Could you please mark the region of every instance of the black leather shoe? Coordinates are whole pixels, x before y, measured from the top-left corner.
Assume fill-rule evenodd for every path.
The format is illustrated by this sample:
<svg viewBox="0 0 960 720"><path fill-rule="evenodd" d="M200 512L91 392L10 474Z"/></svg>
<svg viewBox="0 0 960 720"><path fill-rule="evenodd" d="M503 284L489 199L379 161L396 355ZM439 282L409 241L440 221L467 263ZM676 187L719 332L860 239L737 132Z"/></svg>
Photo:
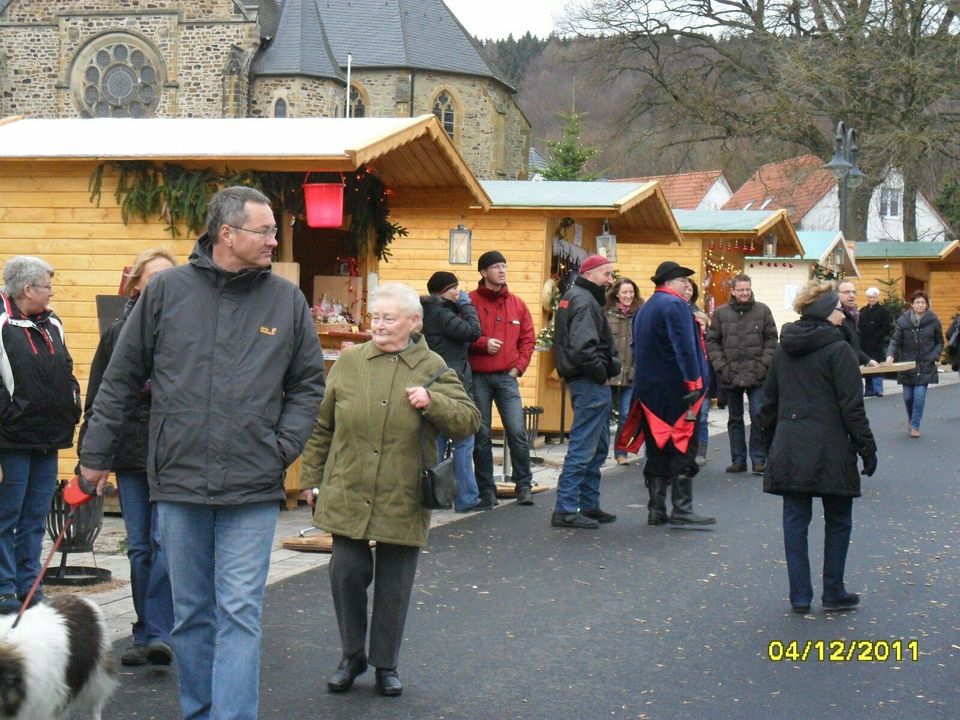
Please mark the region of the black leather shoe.
<svg viewBox="0 0 960 720"><path fill-rule="evenodd" d="M860 599L859 595L855 593L849 593L838 599L830 601L825 600L822 602L824 611L833 612L842 611L852 609L859 605Z"/></svg>
<svg viewBox="0 0 960 720"><path fill-rule="evenodd" d="M668 522L668 517L666 513L654 510L648 512L648 525L655 526L665 524Z"/></svg>
<svg viewBox="0 0 960 720"><path fill-rule="evenodd" d="M765 463L760 463L758 464L754 464L752 468L752 472L754 475L763 476L765 468Z"/></svg>
<svg viewBox="0 0 960 720"><path fill-rule="evenodd" d="M808 613L810 609L810 605L792 605L792 612L799 614L804 614Z"/></svg>
<svg viewBox="0 0 960 720"><path fill-rule="evenodd" d="M586 517L580 513L565 513L554 511L551 518L551 525L555 527L563 527L577 529L595 529L599 526L599 522L594 519Z"/></svg>
<svg viewBox="0 0 960 720"><path fill-rule="evenodd" d="M672 515L669 519L671 525L675 527L680 527L701 526L712 525L716 523L716 518L707 516L700 516L693 513L683 515Z"/></svg>
<svg viewBox="0 0 960 720"><path fill-rule="evenodd" d="M746 472L747 469L745 464L739 463L733 463L725 469L725 473L741 473Z"/></svg>
<svg viewBox="0 0 960 720"><path fill-rule="evenodd" d="M596 509L582 510L581 515L597 521L602 524L611 523L617 520L617 515L608 513L597 507Z"/></svg>
<svg viewBox="0 0 960 720"><path fill-rule="evenodd" d="M402 694L403 690L403 686L400 680L396 669L387 669L377 668L375 673L376 679L376 688L379 694L388 697L398 696Z"/></svg>
<svg viewBox="0 0 960 720"><path fill-rule="evenodd" d="M366 659L362 658L349 659L348 657L341 660L336 671L327 683L329 691L334 692L344 692L350 689L356 678L367 670L367 664Z"/></svg>
<svg viewBox="0 0 960 720"><path fill-rule="evenodd" d="M534 502L531 488L521 488L517 490L516 501L517 505L530 506L534 505Z"/></svg>

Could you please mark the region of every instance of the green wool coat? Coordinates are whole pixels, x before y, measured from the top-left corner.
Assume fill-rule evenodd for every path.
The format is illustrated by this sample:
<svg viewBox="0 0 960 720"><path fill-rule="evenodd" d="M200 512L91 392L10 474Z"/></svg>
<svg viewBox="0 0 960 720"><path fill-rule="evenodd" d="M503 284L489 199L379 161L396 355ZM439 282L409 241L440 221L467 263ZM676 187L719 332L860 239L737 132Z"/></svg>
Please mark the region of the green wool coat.
<svg viewBox="0 0 960 720"><path fill-rule="evenodd" d="M422 335L413 335L414 343L399 353L382 352L372 341L345 350L331 369L319 415L303 455L301 487L320 487L314 519L315 526L341 536L412 546L426 546L431 513L420 504L421 468L421 432L426 433L430 450L428 461L431 465L437 462L436 437L440 432L453 439L463 439L478 431L481 415L452 369L445 373L427 388L432 401L423 413L411 407L404 389L421 385L447 365L440 356L430 350Z"/></svg>

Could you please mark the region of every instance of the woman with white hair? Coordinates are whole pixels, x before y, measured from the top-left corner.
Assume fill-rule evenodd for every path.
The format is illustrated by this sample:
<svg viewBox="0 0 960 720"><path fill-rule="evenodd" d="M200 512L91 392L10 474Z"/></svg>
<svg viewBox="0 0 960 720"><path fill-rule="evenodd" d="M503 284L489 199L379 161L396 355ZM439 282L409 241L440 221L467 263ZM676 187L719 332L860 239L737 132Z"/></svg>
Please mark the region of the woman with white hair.
<svg viewBox="0 0 960 720"><path fill-rule="evenodd" d="M344 350L330 372L316 425L303 455L303 487L319 486L314 523L333 534L333 549L329 569L331 588L342 644L342 659L327 686L331 692L346 692L371 663L376 667L376 688L382 696L399 696L403 689L397 671L400 646L420 549L426 545L431 513L421 505L421 473L424 452L429 466L437 462L436 435L441 434L458 441L478 431L481 416L455 373L419 334L423 312L417 293L401 283L387 283L369 294L372 341ZM373 581L374 594L367 653L367 589ZM375 560L368 543L376 540Z"/></svg>
<svg viewBox="0 0 960 720"><path fill-rule="evenodd" d="M73 374L73 361L66 347L61 321L48 306L53 295L54 268L42 259L29 256L17 256L9 259L3 269L4 288L0 293L0 418L0 614L16 613L39 573L44 526L56 485L59 449L71 447L75 428L81 414L79 386ZM38 589L30 604L43 601L43 594Z"/></svg>
<svg viewBox="0 0 960 720"><path fill-rule="evenodd" d="M873 360L880 362L885 361L887 343L893 328L893 319L884 305L880 303L880 290L875 287L869 287L865 294L868 304L860 309L858 328L861 350ZM883 396L883 383L882 376L878 374L869 374L864 376L865 387L864 392L864 397Z"/></svg>

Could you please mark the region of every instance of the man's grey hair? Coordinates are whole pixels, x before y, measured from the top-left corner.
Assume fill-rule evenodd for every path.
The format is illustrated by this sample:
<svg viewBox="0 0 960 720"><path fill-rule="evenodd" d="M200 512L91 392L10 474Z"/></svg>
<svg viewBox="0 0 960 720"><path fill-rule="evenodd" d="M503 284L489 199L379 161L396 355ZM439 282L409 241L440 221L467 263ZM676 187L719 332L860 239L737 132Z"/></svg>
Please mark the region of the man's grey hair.
<svg viewBox="0 0 960 720"><path fill-rule="evenodd" d="M212 244L217 244L220 228L224 225L243 227L248 217L244 205L248 202L270 205L270 200L261 192L255 189L243 186L231 186L220 190L209 202L207 210L207 232Z"/></svg>
<svg viewBox="0 0 960 720"><path fill-rule="evenodd" d="M879 289L875 287L869 287L865 292L866 297L879 297L880 293Z"/></svg>
<svg viewBox="0 0 960 720"><path fill-rule="evenodd" d="M23 298L25 285L38 285L47 283L54 274L54 269L52 265L40 258L26 255L11 257L6 263L3 270L4 289L8 296L14 298Z"/></svg>
<svg viewBox="0 0 960 720"><path fill-rule="evenodd" d="M409 317L423 317L423 309L418 294L407 285L397 282L390 282L378 286L375 290L371 291L368 298L368 310L372 312L374 307L382 302L389 302L395 304L398 311Z"/></svg>

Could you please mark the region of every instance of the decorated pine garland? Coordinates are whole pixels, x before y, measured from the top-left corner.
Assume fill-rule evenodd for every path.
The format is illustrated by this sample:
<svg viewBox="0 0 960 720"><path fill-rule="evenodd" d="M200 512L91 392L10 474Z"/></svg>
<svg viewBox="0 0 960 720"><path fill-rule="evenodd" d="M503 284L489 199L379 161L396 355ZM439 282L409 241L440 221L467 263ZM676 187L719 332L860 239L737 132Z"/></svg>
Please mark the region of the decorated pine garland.
<svg viewBox="0 0 960 720"><path fill-rule="evenodd" d="M304 179L300 173L292 173L225 170L221 172L209 168L189 169L170 163L159 164L143 161L118 161L98 164L88 181L91 200L99 206L104 175L107 169L116 171L118 178L115 196L125 225L137 218L147 221L160 216L167 224L165 229L176 237L182 224L195 235L205 231L206 209L210 198L222 187L242 185L258 189L268 197L277 213L287 211L299 216L305 213L302 186ZM390 254L388 247L395 238L408 235L406 229L389 221L389 191L369 168L363 167L353 173L345 174L344 211L352 220L347 236L354 254L359 256L372 229L375 239L375 252L379 260L386 260Z"/></svg>

